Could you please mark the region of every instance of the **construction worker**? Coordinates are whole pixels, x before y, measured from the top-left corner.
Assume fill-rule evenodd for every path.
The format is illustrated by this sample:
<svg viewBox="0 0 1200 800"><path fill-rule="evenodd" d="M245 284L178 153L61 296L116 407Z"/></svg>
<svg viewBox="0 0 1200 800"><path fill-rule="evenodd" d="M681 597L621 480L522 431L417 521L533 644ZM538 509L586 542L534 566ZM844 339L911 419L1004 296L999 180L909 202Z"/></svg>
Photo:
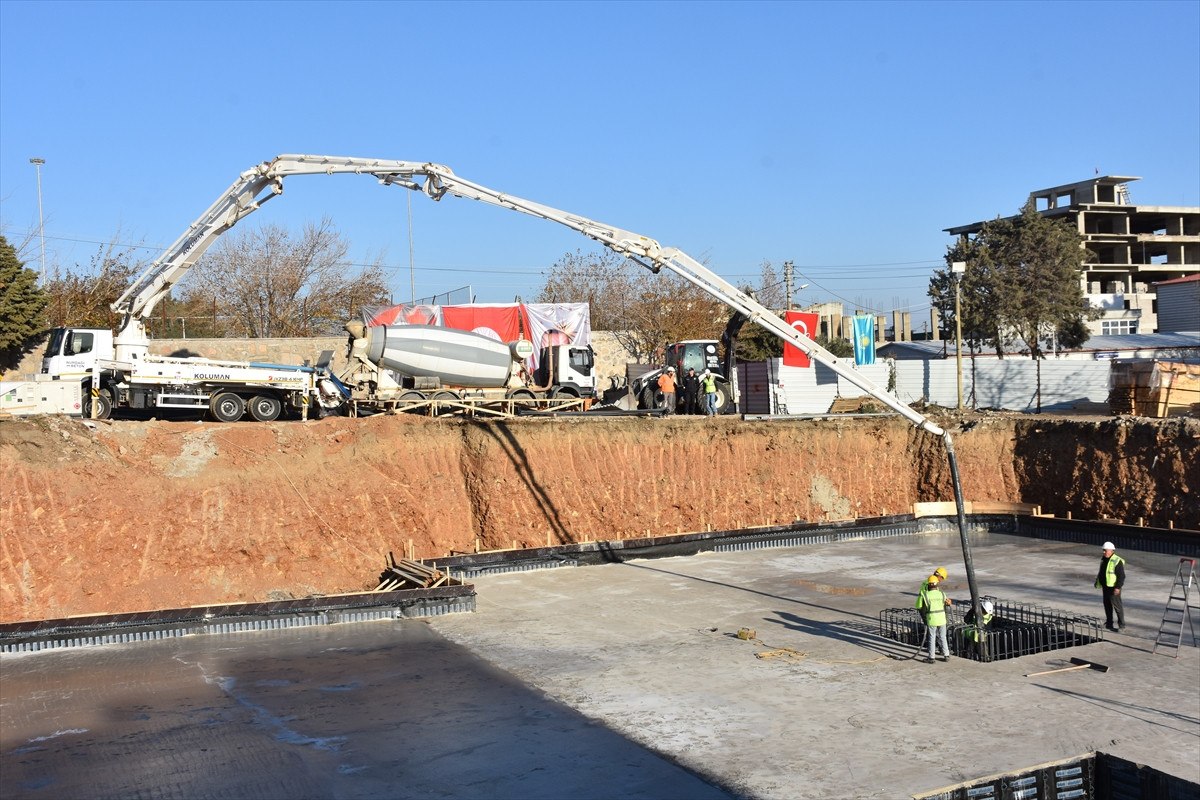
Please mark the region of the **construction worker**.
<svg viewBox="0 0 1200 800"><path fill-rule="evenodd" d="M916 607L923 616L928 632L928 656L925 663L934 663L936 650L936 640L940 638L944 661L949 661L950 657L946 631L946 608L951 602L939 588L940 580L935 573L923 585L916 602Z"/></svg>
<svg viewBox="0 0 1200 800"><path fill-rule="evenodd" d="M658 386L664 397L665 414L669 415L674 414L676 409L676 388L675 367L668 367L659 377L657 382Z"/></svg>
<svg viewBox="0 0 1200 800"><path fill-rule="evenodd" d="M938 582L945 581L948 576L948 572L947 568L943 566L939 566L935 570L922 586L923 590L928 583L930 579L936 578Z"/></svg>
<svg viewBox="0 0 1200 800"><path fill-rule="evenodd" d="M687 372L683 378L683 384L685 399L685 413L689 415L696 415L699 411L700 379L694 368L688 368Z"/></svg>
<svg viewBox="0 0 1200 800"><path fill-rule="evenodd" d="M701 390L705 396L705 410L706 416L715 416L717 412L717 385L716 377L707 368L700 378Z"/></svg>
<svg viewBox="0 0 1200 800"><path fill-rule="evenodd" d="M1115 553L1115 545L1111 542L1105 542L1102 546L1103 553L1097 577L1094 586L1102 589L1107 629L1118 633L1125 626L1121 593L1125 578L1124 559ZM1114 613L1116 622L1114 626Z"/></svg>
<svg viewBox="0 0 1200 800"><path fill-rule="evenodd" d="M976 621L974 608L969 609L964 618L964 622L971 627L974 641L978 643L986 637L986 631L994 616L994 604L989 600L984 600L981 605L982 613L982 624L976 625Z"/></svg>

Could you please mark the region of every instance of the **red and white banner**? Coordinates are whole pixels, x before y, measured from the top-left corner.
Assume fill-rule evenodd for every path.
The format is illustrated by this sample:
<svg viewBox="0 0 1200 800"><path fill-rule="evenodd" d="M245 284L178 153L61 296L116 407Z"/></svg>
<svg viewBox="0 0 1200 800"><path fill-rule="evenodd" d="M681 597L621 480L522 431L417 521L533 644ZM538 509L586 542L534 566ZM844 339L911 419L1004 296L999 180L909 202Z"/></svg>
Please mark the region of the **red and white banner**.
<svg viewBox="0 0 1200 800"><path fill-rule="evenodd" d="M363 308L363 321L367 326L388 325L442 325L440 306L434 305L414 305L403 304L384 308Z"/></svg>
<svg viewBox="0 0 1200 800"><path fill-rule="evenodd" d="M785 311L784 320L800 333L810 339L815 339L819 333L819 316L815 313L792 311ZM800 367L810 367L811 363L808 355L790 343L785 342L783 352L783 364L787 366Z"/></svg>

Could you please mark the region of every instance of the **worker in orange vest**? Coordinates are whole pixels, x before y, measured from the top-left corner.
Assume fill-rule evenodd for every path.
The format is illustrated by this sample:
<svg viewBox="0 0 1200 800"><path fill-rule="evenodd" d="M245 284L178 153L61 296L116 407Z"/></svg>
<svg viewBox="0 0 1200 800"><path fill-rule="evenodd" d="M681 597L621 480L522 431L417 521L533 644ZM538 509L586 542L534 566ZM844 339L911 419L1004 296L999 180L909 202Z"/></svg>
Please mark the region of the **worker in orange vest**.
<svg viewBox="0 0 1200 800"><path fill-rule="evenodd" d="M658 386L664 397L664 406L668 415L674 414L676 410L676 388L675 367L669 367L658 377Z"/></svg>

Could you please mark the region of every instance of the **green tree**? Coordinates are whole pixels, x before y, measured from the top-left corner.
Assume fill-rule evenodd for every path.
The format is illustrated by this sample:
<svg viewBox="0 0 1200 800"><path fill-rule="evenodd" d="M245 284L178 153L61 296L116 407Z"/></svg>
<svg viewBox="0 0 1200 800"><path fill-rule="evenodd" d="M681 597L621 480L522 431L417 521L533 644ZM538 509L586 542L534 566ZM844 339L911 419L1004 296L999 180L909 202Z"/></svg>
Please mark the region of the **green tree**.
<svg viewBox="0 0 1200 800"><path fill-rule="evenodd" d="M16 250L4 236L0 236L0 371L14 368L23 356L34 344L44 330L44 312L48 302L45 292L39 288L37 274L34 270L26 268L18 256Z"/></svg>
<svg viewBox="0 0 1200 800"><path fill-rule="evenodd" d="M355 318L362 307L386 304L389 295L382 267L377 262L351 272L347 263L348 245L327 217L317 224L308 224L298 239L279 226L269 225L226 238L199 260L189 275L180 307L200 310L200 317L220 320L214 333L226 336L270 337L336 335L347 320Z"/></svg>
<svg viewBox="0 0 1200 800"><path fill-rule="evenodd" d="M1100 314L1086 304L1078 275L1089 255L1077 230L1066 220L1056 220L1038 213L1032 200L1014 217L986 222L974 240L961 240L948 250L946 262L965 261L968 265L961 284L963 338L973 348L991 345L1001 357L1005 348L1021 344L1038 366L1036 406L1040 413L1040 362L1051 342L1079 346L1088 338L1084 322ZM953 283L948 270L935 273L928 294L948 324L947 331L953 339Z"/></svg>

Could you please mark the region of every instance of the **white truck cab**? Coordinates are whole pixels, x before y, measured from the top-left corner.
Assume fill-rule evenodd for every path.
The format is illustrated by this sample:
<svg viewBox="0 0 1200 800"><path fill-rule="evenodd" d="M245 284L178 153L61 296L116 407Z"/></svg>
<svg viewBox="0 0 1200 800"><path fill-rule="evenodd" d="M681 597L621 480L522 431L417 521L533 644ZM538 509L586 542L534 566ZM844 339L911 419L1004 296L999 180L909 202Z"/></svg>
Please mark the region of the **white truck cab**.
<svg viewBox="0 0 1200 800"><path fill-rule="evenodd" d="M43 358L39 380L82 380L91 374L97 360L111 360L114 356L113 331L102 329L68 328L56 328L52 330Z"/></svg>

